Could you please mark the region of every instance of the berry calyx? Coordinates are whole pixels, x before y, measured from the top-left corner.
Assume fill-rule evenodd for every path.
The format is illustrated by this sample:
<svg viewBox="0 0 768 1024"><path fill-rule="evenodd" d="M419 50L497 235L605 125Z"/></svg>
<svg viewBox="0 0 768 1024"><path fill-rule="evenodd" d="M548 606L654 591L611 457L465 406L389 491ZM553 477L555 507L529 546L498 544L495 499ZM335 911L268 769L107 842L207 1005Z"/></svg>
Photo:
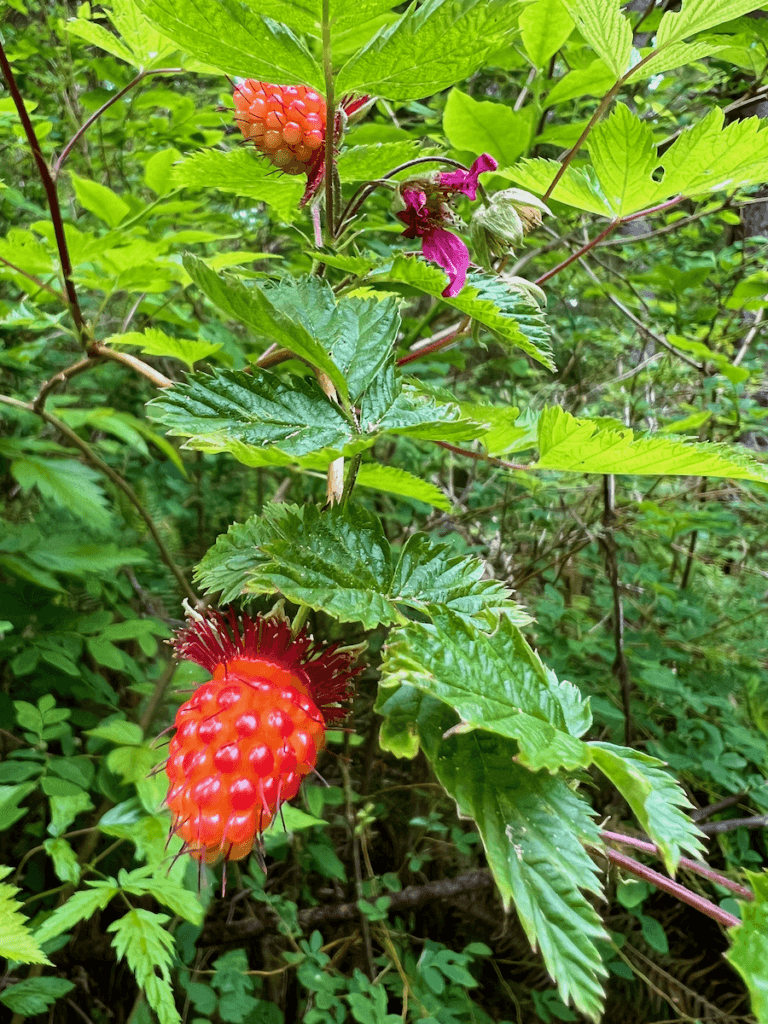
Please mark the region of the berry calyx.
<svg viewBox="0 0 768 1024"><path fill-rule="evenodd" d="M293 175L305 173L309 176L322 160L326 126L326 102L315 90L303 85L283 86L249 79L236 85L233 97L236 110L236 120L245 139L249 140L278 168L285 173Z"/></svg>
<svg viewBox="0 0 768 1024"><path fill-rule="evenodd" d="M221 858L236 860L247 856L284 801L294 798L304 777L316 766L318 752L324 747L326 724L347 716L341 702L349 699L355 652L335 646L320 650L304 631L293 637L287 620L273 616L239 617L231 610L226 618L216 610L199 617L178 635L173 645L177 656L195 661L213 673L210 681L201 685L177 712L166 769L170 786L166 801L173 816L172 833L182 836L185 851L209 864Z"/></svg>

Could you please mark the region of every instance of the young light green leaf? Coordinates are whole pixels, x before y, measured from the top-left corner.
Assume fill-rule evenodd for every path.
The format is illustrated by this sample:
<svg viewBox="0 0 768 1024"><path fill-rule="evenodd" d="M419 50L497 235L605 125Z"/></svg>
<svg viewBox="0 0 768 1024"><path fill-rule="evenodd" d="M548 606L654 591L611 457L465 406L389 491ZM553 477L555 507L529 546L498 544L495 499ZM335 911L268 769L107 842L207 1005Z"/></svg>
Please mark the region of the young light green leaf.
<svg viewBox="0 0 768 1024"><path fill-rule="evenodd" d="M657 846L669 873L673 875L683 851L697 856L704 848L699 838L701 834L683 809L691 805L682 789L672 776L663 770L663 762L638 751L601 742L593 742L589 744L594 764L610 779L630 806L641 827Z"/></svg>
<svg viewBox="0 0 768 1024"><path fill-rule="evenodd" d="M103 881L88 881L87 884L92 887L76 892L61 906L56 909L35 932L35 940L41 945L50 939L74 927L79 921L88 919L98 910L103 910L119 891L119 886L114 878Z"/></svg>
<svg viewBox="0 0 768 1024"><path fill-rule="evenodd" d="M206 149L187 156L172 167L171 185L178 188L182 187L205 190L215 189L222 192L266 203L281 221L293 222L299 214L298 206L302 193L302 184L295 176L275 175L274 169L267 161L260 159L254 149L236 148L227 152L215 149Z"/></svg>
<svg viewBox="0 0 768 1024"><path fill-rule="evenodd" d="M354 55L339 72L337 86L340 93L349 91L374 93L389 99L405 101L434 94L466 78L479 68L489 54L500 47L506 38L517 26L520 5L512 0L428 0L420 6L412 5L397 22L380 30L369 43Z"/></svg>
<svg viewBox="0 0 768 1024"><path fill-rule="evenodd" d="M535 0L525 8L520 16L521 36L526 52L534 67L538 69L543 68L554 54L559 50L574 30L574 21L562 0Z"/></svg>
<svg viewBox="0 0 768 1024"><path fill-rule="evenodd" d="M156 356L175 358L185 363L191 371L195 362L203 360L221 349L221 343L215 343L172 337L157 328L148 328L143 332L132 332L110 336L104 343L115 346L139 346L143 353Z"/></svg>
<svg viewBox="0 0 768 1024"><path fill-rule="evenodd" d="M46 839L43 846L53 861L55 871L60 880L75 886L80 882L81 868L74 851L68 842L63 838Z"/></svg>
<svg viewBox="0 0 768 1024"><path fill-rule="evenodd" d="M658 160L651 127L632 113L626 105L619 103L610 117L595 125L589 137L588 144L590 155L601 186L602 193L616 217L637 211L650 204L658 190L658 183L651 177Z"/></svg>
<svg viewBox="0 0 768 1024"><path fill-rule="evenodd" d="M688 37L756 10L754 0L684 0L680 11L666 11L662 17L657 30L656 41L657 49L683 40Z"/></svg>
<svg viewBox="0 0 768 1024"><path fill-rule="evenodd" d="M440 782L457 803L458 811L475 819L493 874L506 905L513 902L520 921L534 949L537 945L564 1001L570 1001L591 1019L599 1019L603 1000L601 978L607 974L595 942L606 937L599 916L580 890L600 894L596 866L581 844L599 845L599 835L589 807L565 782L544 772L531 773L514 762L515 745L504 738L479 731L442 738L451 720L433 702L417 717L420 740Z"/></svg>
<svg viewBox="0 0 768 1024"><path fill-rule="evenodd" d="M111 0L110 4L112 21L123 40L130 48L136 61L136 66L142 68L163 67L167 56L178 49L178 43L154 29L140 12L134 0Z"/></svg>
<svg viewBox="0 0 768 1024"><path fill-rule="evenodd" d="M533 117L536 108L532 106L516 112L506 104L486 100L478 101L454 87L448 95L443 116L443 128L452 146L457 150L468 151L476 155L489 152L503 168L512 164L529 148L534 127Z"/></svg>
<svg viewBox="0 0 768 1024"><path fill-rule="evenodd" d="M85 209L92 213L112 228L116 227L126 216L130 210L128 203L122 198L105 185L77 176L74 172L69 171L78 203Z"/></svg>
<svg viewBox="0 0 768 1024"><path fill-rule="evenodd" d="M551 407L542 411L539 421L539 459L533 468L589 473L661 476L667 475L702 476L768 482L768 468L734 447L719 444L697 443L665 437L635 437L633 431L602 428L592 421L575 418L559 407Z"/></svg>
<svg viewBox="0 0 768 1024"><path fill-rule="evenodd" d="M613 73L601 59L597 58L586 67L572 70L556 82L546 97L547 106L551 106L584 96L597 96L601 97L606 94L615 82L615 77Z"/></svg>
<svg viewBox="0 0 768 1024"><path fill-rule="evenodd" d="M107 930L115 933L113 943L118 959L125 958L136 979L140 990L144 992L150 1006L157 1014L161 1024L181 1024L181 1018L176 1008L171 985L170 968L173 962L174 952L174 937L163 927L170 919L167 915L154 913L141 909L134 909L108 926ZM160 972L160 978L155 972L157 968Z"/></svg>
<svg viewBox="0 0 768 1024"><path fill-rule="evenodd" d="M56 977L32 977L19 982L13 983L0 994L0 1003L4 1004L9 1010L23 1018L36 1016L47 1012L49 1007L75 987L73 983L64 979Z"/></svg>
<svg viewBox="0 0 768 1024"><path fill-rule="evenodd" d="M387 646L382 675L384 685L406 684L437 698L455 710L461 721L460 729L484 729L517 741L519 749L515 760L534 771L584 767L590 763L589 747L570 732L569 722L588 723L588 713L579 694L570 683L561 684L549 676L516 627L504 617L493 634L486 633L457 615L441 609L433 624L412 622L394 631Z"/></svg>
<svg viewBox="0 0 768 1024"><path fill-rule="evenodd" d="M612 218L612 210L591 167L577 169L570 164L552 193L552 199L584 211ZM500 170L499 174L512 180L534 193L545 194L560 167L559 161L542 158L520 160L512 168Z"/></svg>
<svg viewBox="0 0 768 1024"><path fill-rule="evenodd" d="M442 491L434 484L400 468L375 462L361 464L356 479L356 485L415 500L428 504L448 514L452 509L451 503Z"/></svg>
<svg viewBox="0 0 768 1024"><path fill-rule="evenodd" d="M133 66L138 66L134 53L113 34L100 24L80 17L70 19L63 24L68 35L80 39L89 44L94 45Z"/></svg>
<svg viewBox="0 0 768 1024"><path fill-rule="evenodd" d="M768 1024L768 876L765 871L761 873L746 871L747 878L755 893L754 902L740 901L741 923L728 930L731 945L725 956L742 977L750 993L751 1008L758 1024Z"/></svg>
<svg viewBox="0 0 768 1024"><path fill-rule="evenodd" d="M20 889L10 883L0 882L0 957L22 963L51 965L50 960L43 952L37 939L30 930L22 910L22 906L15 898ZM6 866L0 866L0 879L4 878L14 870Z"/></svg>
<svg viewBox="0 0 768 1024"><path fill-rule="evenodd" d="M137 5L150 22L186 52L230 75L254 78L276 83L301 82L323 89L322 70L302 42L287 26L251 10L233 0L198 0L193 4L178 4L171 0L136 0Z"/></svg>
<svg viewBox="0 0 768 1024"><path fill-rule="evenodd" d="M724 112L716 106L693 127L683 130L659 161L664 171L664 176L658 187L652 202L659 202L677 193L692 196L724 190L731 191L761 182L768 178L768 127L761 127L761 119L757 117L734 121L724 128Z"/></svg>
<svg viewBox="0 0 768 1024"><path fill-rule="evenodd" d="M632 26L621 10L620 0L563 0L581 35L611 70L617 80L625 74L629 67L632 48Z"/></svg>
<svg viewBox="0 0 768 1024"><path fill-rule="evenodd" d="M129 872L121 870L118 876L118 880L123 890L136 895L150 894L160 903L170 908L174 914L196 925L201 925L204 917L203 907L195 894L179 885L171 879L163 876L158 877L156 870L152 865Z"/></svg>

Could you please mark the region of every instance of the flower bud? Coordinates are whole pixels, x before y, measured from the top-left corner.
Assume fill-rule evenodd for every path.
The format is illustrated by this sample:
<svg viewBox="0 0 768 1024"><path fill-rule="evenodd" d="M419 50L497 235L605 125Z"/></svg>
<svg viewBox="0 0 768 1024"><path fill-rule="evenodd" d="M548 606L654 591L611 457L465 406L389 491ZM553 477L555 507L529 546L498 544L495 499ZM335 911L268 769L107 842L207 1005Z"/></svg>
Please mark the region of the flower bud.
<svg viewBox="0 0 768 1024"><path fill-rule="evenodd" d="M503 255L522 243L524 236L542 224L542 213L551 213L543 202L527 191L512 188L495 193L487 205L482 206L474 213L470 226L471 235L478 258L489 265L491 255Z"/></svg>

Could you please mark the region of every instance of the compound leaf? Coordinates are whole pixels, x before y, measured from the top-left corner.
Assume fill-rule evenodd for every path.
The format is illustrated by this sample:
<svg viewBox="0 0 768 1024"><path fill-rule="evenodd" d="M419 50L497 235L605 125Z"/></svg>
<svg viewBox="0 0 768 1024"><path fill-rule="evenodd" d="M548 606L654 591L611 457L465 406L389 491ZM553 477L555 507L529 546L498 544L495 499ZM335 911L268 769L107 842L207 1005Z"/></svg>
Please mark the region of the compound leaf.
<svg viewBox="0 0 768 1024"><path fill-rule="evenodd" d="M30 930L22 911L22 905L14 898L20 890L14 885L3 882L0 885L0 957L24 963L47 965L51 963L40 947L40 943ZM3 865L0 869L0 878L5 878L13 869Z"/></svg>
<svg viewBox="0 0 768 1024"><path fill-rule="evenodd" d="M125 958L136 979L140 990L144 992L150 1006L157 1014L161 1024L180 1024L181 1018L176 1008L171 985L170 969L174 958L174 937L163 927L170 919L167 915L154 913L141 909L134 909L108 926L107 930L114 933L113 943L118 959ZM160 972L160 977L156 973L156 967Z"/></svg>

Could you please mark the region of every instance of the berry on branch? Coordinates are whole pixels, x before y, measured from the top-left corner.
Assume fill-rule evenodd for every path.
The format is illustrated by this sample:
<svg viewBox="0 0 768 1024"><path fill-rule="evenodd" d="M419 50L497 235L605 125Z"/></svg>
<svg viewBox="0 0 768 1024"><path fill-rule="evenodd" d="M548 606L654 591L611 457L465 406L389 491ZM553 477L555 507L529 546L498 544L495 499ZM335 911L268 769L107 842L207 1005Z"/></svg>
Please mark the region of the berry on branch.
<svg viewBox="0 0 768 1024"><path fill-rule="evenodd" d="M323 158L326 126L326 102L315 90L302 85L281 86L249 79L236 85L233 98L236 110L236 119L244 138L251 141L274 165L285 173L293 175L305 173L309 176Z"/></svg>
<svg viewBox="0 0 768 1024"><path fill-rule="evenodd" d="M304 777L315 767L319 750L324 746L326 724L344 718L348 712L338 704L349 699L351 678L358 672L350 667L358 652L336 646L318 650L314 640L303 631L293 638L289 622L278 616L237 617L231 608L227 617L214 610L195 618L173 641L176 656L195 661L212 673L212 679L200 686L178 710L166 768L170 786L166 801L173 816L172 833L182 836L185 851L209 864L224 856L228 861L246 857L285 801L294 798Z"/></svg>

